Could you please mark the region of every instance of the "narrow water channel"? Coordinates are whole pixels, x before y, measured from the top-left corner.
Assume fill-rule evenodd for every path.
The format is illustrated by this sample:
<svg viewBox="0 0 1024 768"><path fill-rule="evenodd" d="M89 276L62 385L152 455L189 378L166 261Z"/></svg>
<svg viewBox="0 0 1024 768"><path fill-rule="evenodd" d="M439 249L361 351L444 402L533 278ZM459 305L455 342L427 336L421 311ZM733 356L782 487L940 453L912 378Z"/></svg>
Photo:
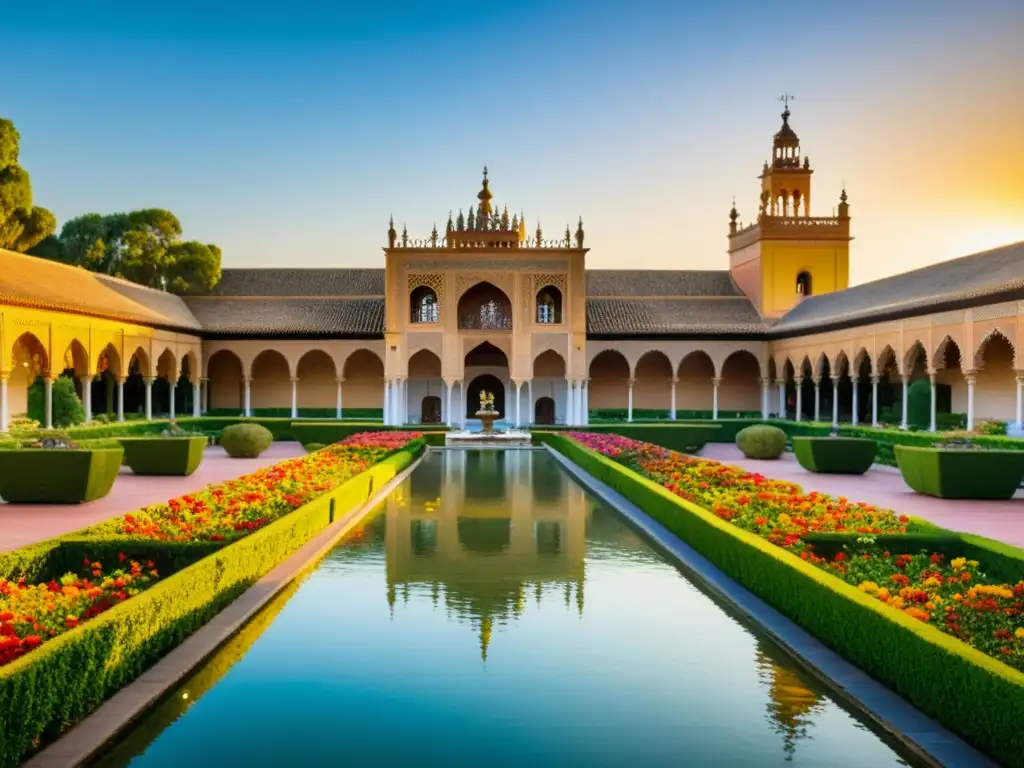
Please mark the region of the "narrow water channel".
<svg viewBox="0 0 1024 768"><path fill-rule="evenodd" d="M827 694L780 651L733 618L665 561L612 511L581 489L547 453L533 451L434 451L354 535L338 547L306 578L282 594L228 644L142 720L98 765L142 767L375 765L498 766L867 766L908 765L887 743Z"/></svg>

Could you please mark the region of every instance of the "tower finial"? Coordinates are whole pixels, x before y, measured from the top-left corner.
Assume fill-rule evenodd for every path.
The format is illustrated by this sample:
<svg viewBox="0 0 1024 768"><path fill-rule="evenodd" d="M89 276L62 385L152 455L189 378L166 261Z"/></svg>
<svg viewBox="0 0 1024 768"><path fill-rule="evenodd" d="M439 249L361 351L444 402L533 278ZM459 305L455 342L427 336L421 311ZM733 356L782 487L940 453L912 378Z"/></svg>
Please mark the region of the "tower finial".
<svg viewBox="0 0 1024 768"><path fill-rule="evenodd" d="M482 188L477 197L480 202L478 209L478 215L485 222L489 219L492 214L491 200L494 194L489 190L488 169L484 165ZM482 225L476 229L485 229Z"/></svg>
<svg viewBox="0 0 1024 768"><path fill-rule="evenodd" d="M790 115L790 111L788 105L790 101L795 99L794 95L789 94L788 91L782 94L778 99L779 101L783 102L784 106L784 111L782 115L784 121L786 121Z"/></svg>

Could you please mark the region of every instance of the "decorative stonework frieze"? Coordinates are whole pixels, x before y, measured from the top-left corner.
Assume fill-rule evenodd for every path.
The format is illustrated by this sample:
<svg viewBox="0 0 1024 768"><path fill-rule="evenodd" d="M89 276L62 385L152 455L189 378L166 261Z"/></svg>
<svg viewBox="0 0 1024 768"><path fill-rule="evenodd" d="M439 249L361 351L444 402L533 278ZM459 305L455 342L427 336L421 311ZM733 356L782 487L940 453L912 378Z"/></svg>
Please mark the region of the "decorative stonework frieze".
<svg viewBox="0 0 1024 768"><path fill-rule="evenodd" d="M425 271L430 270L496 270L503 271L512 269L517 271L528 270L546 271L565 270L569 268L569 261L527 261L512 257L505 259L475 259L471 261L439 259L416 260L414 264L417 269Z"/></svg>
<svg viewBox="0 0 1024 768"><path fill-rule="evenodd" d="M1016 316L1019 312L1019 302L1006 302L1004 303L976 308L971 311L971 316L974 321L985 320L989 320L999 318Z"/></svg>

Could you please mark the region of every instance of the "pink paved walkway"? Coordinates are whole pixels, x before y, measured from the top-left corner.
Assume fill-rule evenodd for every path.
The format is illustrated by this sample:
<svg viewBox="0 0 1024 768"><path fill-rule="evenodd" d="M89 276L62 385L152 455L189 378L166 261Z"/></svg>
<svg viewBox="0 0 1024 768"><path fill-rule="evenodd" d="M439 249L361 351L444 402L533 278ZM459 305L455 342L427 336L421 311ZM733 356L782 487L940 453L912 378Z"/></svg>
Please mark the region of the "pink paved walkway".
<svg viewBox="0 0 1024 768"><path fill-rule="evenodd" d="M1024 493L1019 491L1013 499L1005 501L976 501L944 500L916 494L907 487L897 469L876 466L861 476L816 474L804 470L790 453L775 461L746 460L737 447L729 444L707 444L701 455L763 474L767 477L799 483L806 491L814 490L834 496L843 496L853 501L864 501L880 507L892 509L902 514L915 515L952 530L974 533L1024 548Z"/></svg>
<svg viewBox="0 0 1024 768"><path fill-rule="evenodd" d="M20 505L0 503L0 551L10 550L82 528L145 506L203 489L208 485L235 478L285 459L306 454L298 442L276 442L257 459L232 459L218 446L207 446L202 464L190 477L136 476L124 466L110 493L102 499L79 505Z"/></svg>

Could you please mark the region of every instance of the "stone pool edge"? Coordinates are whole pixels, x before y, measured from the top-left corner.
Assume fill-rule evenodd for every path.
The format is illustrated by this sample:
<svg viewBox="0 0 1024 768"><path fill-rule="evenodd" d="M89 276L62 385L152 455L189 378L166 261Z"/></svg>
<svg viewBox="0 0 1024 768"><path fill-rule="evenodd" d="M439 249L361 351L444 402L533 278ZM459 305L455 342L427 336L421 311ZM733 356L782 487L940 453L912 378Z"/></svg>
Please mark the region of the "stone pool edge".
<svg viewBox="0 0 1024 768"><path fill-rule="evenodd" d="M64 768L83 765L95 757L171 689L214 653L289 584L322 558L367 514L379 504L413 472L431 449L428 445L423 452L368 499L342 516L303 545L294 553L261 578L182 643L51 744L22 764L22 768Z"/></svg>
<svg viewBox="0 0 1024 768"><path fill-rule="evenodd" d="M591 493L625 517L677 565L696 577L702 586L774 642L829 688L926 764L940 768L995 768L998 764L937 722L918 710L895 693L837 654L767 603L737 583L717 567L626 498L582 469L549 446L544 447L572 477Z"/></svg>

